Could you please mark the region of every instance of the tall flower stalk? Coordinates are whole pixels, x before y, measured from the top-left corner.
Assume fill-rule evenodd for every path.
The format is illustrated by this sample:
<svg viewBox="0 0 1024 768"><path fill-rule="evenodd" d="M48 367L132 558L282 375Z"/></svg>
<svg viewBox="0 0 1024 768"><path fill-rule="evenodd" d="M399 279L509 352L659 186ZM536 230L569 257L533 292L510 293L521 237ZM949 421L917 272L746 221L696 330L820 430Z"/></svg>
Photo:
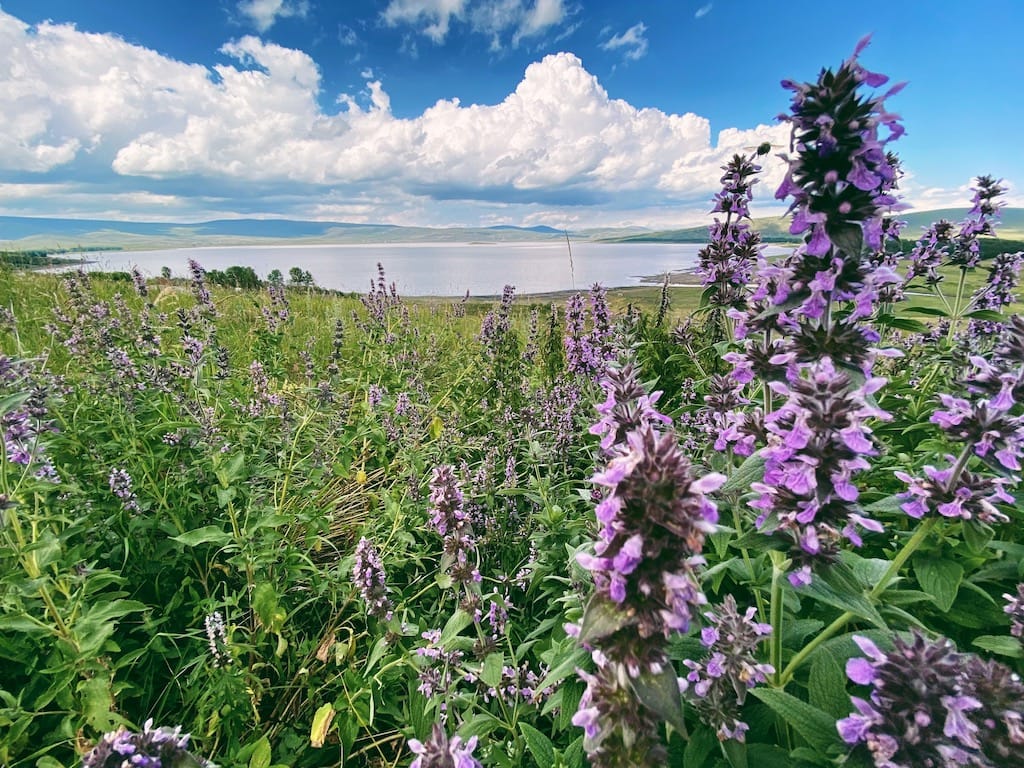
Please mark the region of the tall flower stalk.
<svg viewBox="0 0 1024 768"><path fill-rule="evenodd" d="M815 83L782 82L793 94L790 113L780 117L792 127L787 173L775 197L791 200L791 233L804 235L804 243L789 257L772 265L764 262L746 314L733 312L744 348L727 356L739 385L761 376L764 383L765 478L753 488L759 494L753 503L762 530L788 539L793 559L801 566L789 579L798 584L808 581L813 563L834 554L842 537L859 546L862 530L881 531L859 505L855 477L870 466L868 458L877 453L868 421L886 416L870 402L885 380L871 374L880 336L863 321L873 313L881 288L899 281L890 269L872 264L868 254L882 250L886 215L896 209L897 162L886 146L904 132L897 116L885 110L885 99L901 90L898 84L882 96L862 94L863 88L882 86L888 78L862 68L857 58L867 43L866 38L837 70L823 69Z"/></svg>
<svg viewBox="0 0 1024 768"><path fill-rule="evenodd" d="M594 575L594 590L578 632L581 642L591 652L597 671L579 673L588 686L573 722L584 729L586 749L594 766L662 764L665 756L659 733L659 722L665 718L681 727L681 707L656 703L679 698L679 684L668 663L665 641L673 633L687 631L695 609L706 602L696 576L705 537L715 529L717 509L704 495L717 489L726 478L714 473L699 478L679 447L675 434L663 428L667 419L652 408L656 396L647 396L631 366L610 374L604 385L610 399L599 408L603 417L592 431L605 436L602 445L608 457L606 467L592 478L604 491L595 511L599 530L593 553L578 553L577 560ZM645 694L653 686L662 693L658 697Z"/></svg>

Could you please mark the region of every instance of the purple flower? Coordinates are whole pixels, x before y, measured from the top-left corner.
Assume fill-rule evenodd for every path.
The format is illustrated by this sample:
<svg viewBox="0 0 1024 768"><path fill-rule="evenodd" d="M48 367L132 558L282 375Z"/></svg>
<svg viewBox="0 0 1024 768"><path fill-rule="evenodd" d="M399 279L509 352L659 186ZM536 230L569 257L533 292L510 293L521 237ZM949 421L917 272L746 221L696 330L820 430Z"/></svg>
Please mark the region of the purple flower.
<svg viewBox="0 0 1024 768"><path fill-rule="evenodd" d="M417 756L412 762L409 768L482 768L481 763L472 756L477 744L477 736L472 737L463 745L461 737L456 735L449 739L442 726L435 723L432 728L431 738L425 743L414 739L408 741L409 748Z"/></svg>
<svg viewBox="0 0 1024 768"><path fill-rule="evenodd" d="M591 480L605 490L594 512L601 525L593 553L579 552L576 560L593 574L595 589L586 611L615 616L613 627L596 630L588 619L578 634L598 668L595 675L579 672L587 687L573 722L584 729L584 746L594 766L663 764L665 755L658 733L658 716L638 700L630 682L643 676L659 675L669 667L664 641L674 632L686 631L694 607L706 603L694 570L704 563L700 556L706 534L714 531L718 510L706 496L726 480L723 475L709 474L699 479L680 449L675 433L660 430L669 419L657 412L630 365L609 372L603 383L609 399L597 408L603 417L591 432L605 436L602 445L608 463Z"/></svg>
<svg viewBox="0 0 1024 768"><path fill-rule="evenodd" d="M200 313L208 318L212 318L216 316L216 310L210 293L206 284L206 273L203 267L194 259L189 259L188 264L191 280L191 285L194 296L197 302Z"/></svg>
<svg viewBox="0 0 1024 768"><path fill-rule="evenodd" d="M878 768L941 766L967 763L948 762L949 755L973 755L979 749L978 726L972 715L982 707L982 703L972 695L962 676L966 656L957 653L949 640L929 641L915 632L910 643L899 637L894 638L892 652L883 652L869 639L859 636L853 637L867 657L849 659L847 673L852 682L872 687L869 699L851 698L856 712L836 722L841 739L850 744L864 744Z"/></svg>
<svg viewBox="0 0 1024 768"><path fill-rule="evenodd" d="M952 468L940 469L927 464L923 469L924 478L915 477L901 471L895 473L897 478L908 484L908 490L899 495L905 500L901 507L910 517L919 518L932 514L967 520L975 518L986 523L1007 522L1009 518L995 507L995 503L1013 504L1013 498L1003 488L1010 483L1007 478L992 478L973 473L964 469L954 478ZM948 462L954 464L954 457L946 456Z"/></svg>
<svg viewBox="0 0 1024 768"><path fill-rule="evenodd" d="M985 309L1001 310L1004 306L1012 304L1016 299L1014 292L1018 284L1020 271L1024 258L1024 251L1015 253L1002 253L995 256L992 261L986 284L978 288L971 302L976 308Z"/></svg>
<svg viewBox="0 0 1024 768"><path fill-rule="evenodd" d="M754 177L762 168L754 163L754 156L735 155L723 168L722 191L715 196L714 212L726 214L723 222L718 217L710 228L710 243L699 251L699 272L703 277L703 285L713 286L708 302L714 307L742 307L745 303L748 283L755 263L760 255L760 234L750 228L748 205L752 198L752 188L758 182Z"/></svg>
<svg viewBox="0 0 1024 768"><path fill-rule="evenodd" d="M982 754L990 761L987 765L1010 766L1024 765L1024 685L1019 676L1005 665L993 660L984 660L972 655L963 667L962 676L965 692L981 704L980 708L965 712L978 726L977 738Z"/></svg>
<svg viewBox="0 0 1024 768"><path fill-rule="evenodd" d="M1006 469L1017 471L1021 469L1020 459L1024 454L1024 422L1018 417L1012 416L1005 411L1014 404L1009 392L1001 389L1000 396L991 402L985 399L972 402L964 398L957 398L947 394L940 394L939 399L946 410L936 410L930 419L953 438L971 445L975 454L984 458L990 456Z"/></svg>
<svg viewBox="0 0 1024 768"><path fill-rule="evenodd" d="M151 719L146 721L142 733L135 733L122 729L105 734L82 759L82 768L124 768L128 766L135 768L173 768L185 760L194 761L204 768L212 768L213 764L188 752L189 735L181 733L181 726L173 728L165 727L153 728Z"/></svg>
<svg viewBox="0 0 1024 768"><path fill-rule="evenodd" d="M766 459L763 481L752 484L751 488L761 495L750 503L759 513L758 524L769 531L786 533L798 549L797 558L828 556L835 550L840 534L857 546L862 544L860 530L881 532L881 524L867 517L857 502L859 493L852 481L854 475L870 466L865 458L876 454L867 420L889 416L869 403L869 397L882 386L883 379L870 379L855 389L848 374L835 368L828 357L816 364L804 366L801 377L788 383L776 382L771 386L775 392L786 397L786 402L764 419L768 445L760 453Z"/></svg>
<svg viewBox="0 0 1024 768"><path fill-rule="evenodd" d="M391 601L387 596L386 575L380 555L370 540L362 536L356 547L352 575L353 582L361 594L368 614L378 619L389 621L393 614Z"/></svg>
<svg viewBox="0 0 1024 768"><path fill-rule="evenodd" d="M583 730L584 744L590 763L595 768L612 768L616 766L659 766L667 764L667 754L658 734L661 718L636 700L625 675L620 673L621 668L613 663L600 664L594 675L578 668L577 673L587 686L571 722Z"/></svg>
<svg viewBox="0 0 1024 768"><path fill-rule="evenodd" d="M431 524L443 540L443 552L442 567L446 568L457 584L469 585L481 582L481 576L476 566L476 540L469 517L463 506L463 496L451 465L443 465L435 468L430 481Z"/></svg>
<svg viewBox="0 0 1024 768"><path fill-rule="evenodd" d="M1002 597L1009 602L1004 608L1004 612L1008 614L1011 620L1011 635L1020 639L1024 645L1024 584L1017 584L1017 595L1005 594Z"/></svg>
<svg viewBox="0 0 1024 768"><path fill-rule="evenodd" d="M865 241L873 250L880 247L881 227L862 225L877 219L881 211L891 209L897 200L891 195L897 181L897 168L884 146L903 134L897 117L884 111L884 100L902 88L898 85L881 97L862 96L859 92L862 85L876 87L888 79L863 69L857 61L860 48L835 71L823 69L816 83L798 84L785 80L782 85L793 92L790 114L779 117L792 125L791 147L795 152L788 160L790 170L775 196L780 199L792 196L791 211L795 213L791 233L807 233L805 251L811 257L826 257L834 247L852 257L860 256L851 250L851 244ZM884 138L879 131L883 126L889 131Z"/></svg>
<svg viewBox="0 0 1024 768"><path fill-rule="evenodd" d="M705 601L694 575L705 536L715 530L718 510L704 495L718 488L726 478L713 473L697 479L689 462L680 452L674 433L659 433L649 422L628 433L625 445L619 445L604 470L595 475L592 482L609 489L595 512L602 526L593 556L582 552L576 556L582 566L593 572L597 597L617 604L630 618L620 637L614 640L614 653L605 642L603 651L623 661L636 673L664 662L660 643L643 642L648 638L667 637L674 631L687 631L692 607Z"/></svg>
<svg viewBox="0 0 1024 768"><path fill-rule="evenodd" d="M109 473L108 480L109 487L116 497L121 500L122 506L126 511L133 512L138 512L140 509L136 495L133 490L133 482L129 473L124 468L112 468Z"/></svg>
<svg viewBox="0 0 1024 768"><path fill-rule="evenodd" d="M624 443L628 433L646 423L657 422L663 424L671 424L671 419L655 410L655 406L662 393L659 391L648 394L639 381L636 368L630 363L619 369L609 369L602 380L601 385L607 395L606 400L595 408L602 415L598 422L590 427L589 433L603 437L600 444L603 451L610 452L613 445Z"/></svg>
<svg viewBox="0 0 1024 768"><path fill-rule="evenodd" d="M767 681L767 677L775 671L772 665L757 662L757 647L771 632L771 626L754 620L756 609L751 606L741 615L732 596L728 594L718 608L704 614L711 624L701 631L701 643L711 652L704 663L687 659L683 662L690 670L685 680L692 702L703 722L715 728L721 740L732 739L743 741L747 725L739 719L739 708L743 705L748 690Z"/></svg>
<svg viewBox="0 0 1024 768"><path fill-rule="evenodd" d="M382 402L386 392L384 388L376 384L370 384L367 393L367 400L370 408L374 409Z"/></svg>

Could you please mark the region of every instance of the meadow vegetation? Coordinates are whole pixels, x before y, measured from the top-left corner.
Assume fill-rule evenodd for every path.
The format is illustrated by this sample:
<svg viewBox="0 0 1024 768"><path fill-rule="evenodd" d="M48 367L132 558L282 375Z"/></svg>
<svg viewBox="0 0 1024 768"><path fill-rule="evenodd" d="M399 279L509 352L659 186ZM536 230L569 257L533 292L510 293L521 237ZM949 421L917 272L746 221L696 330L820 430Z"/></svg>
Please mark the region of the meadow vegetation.
<svg viewBox="0 0 1024 768"><path fill-rule="evenodd" d="M219 288L195 262L190 282L26 273L3 267L0 284L0 683L0 766L360 766L581 768L585 766L1007 766L1024 764L1024 541L1018 480L1024 445L1024 321L1013 312L1021 254L983 250L995 232L1003 187L979 176L968 219L900 239L897 160L889 145L903 130L874 89L886 79L861 67L855 55L810 83L789 83L794 143L780 196L792 200L791 233L804 239L791 256L768 263L748 220L762 150L729 161L701 265L703 286L609 295L599 286L554 302L517 301L510 285L500 300L405 300L380 272L362 296L337 296L272 281L258 289Z"/></svg>

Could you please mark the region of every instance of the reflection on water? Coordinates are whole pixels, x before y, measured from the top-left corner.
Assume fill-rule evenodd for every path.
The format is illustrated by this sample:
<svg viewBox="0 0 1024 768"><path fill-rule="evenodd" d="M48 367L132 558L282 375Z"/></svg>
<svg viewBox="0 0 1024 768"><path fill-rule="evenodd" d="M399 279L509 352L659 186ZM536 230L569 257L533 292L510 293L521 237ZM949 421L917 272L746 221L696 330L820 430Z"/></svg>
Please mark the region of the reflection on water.
<svg viewBox="0 0 1024 768"><path fill-rule="evenodd" d="M451 244L417 243L357 245L285 245L185 248L172 250L90 253L86 257L95 263L89 268L124 272L137 265L147 276L158 276L165 265L177 276L187 276L187 260L194 259L207 269L223 270L232 265L251 266L262 279L274 268L286 275L293 266L310 271L318 286L345 291L365 292L377 273L376 263L383 263L389 281L394 281L403 295L485 295L500 294L505 284L513 284L519 294L587 288L597 281L608 288L640 284L640 277L689 270L697 263L698 244L623 244L573 243L571 264L565 243L553 242L498 244L458 243Z"/></svg>

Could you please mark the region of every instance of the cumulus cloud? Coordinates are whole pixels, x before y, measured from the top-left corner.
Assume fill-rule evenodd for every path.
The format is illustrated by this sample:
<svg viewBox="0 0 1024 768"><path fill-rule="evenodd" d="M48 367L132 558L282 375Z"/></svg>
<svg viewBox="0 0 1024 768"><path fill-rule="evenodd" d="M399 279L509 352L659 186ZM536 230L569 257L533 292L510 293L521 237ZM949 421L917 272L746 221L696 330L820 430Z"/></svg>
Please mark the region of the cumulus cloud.
<svg viewBox="0 0 1024 768"><path fill-rule="evenodd" d="M407 25L419 26L419 32L439 44L446 39L453 21L464 22L471 31L489 37L492 50L501 50L506 37L511 36L511 44L516 47L522 39L538 36L562 23L568 15L562 0L534 0L531 6L523 0L391 0L381 15L384 22L390 26Z"/></svg>
<svg viewBox="0 0 1024 768"><path fill-rule="evenodd" d="M291 2L287 0L240 0L237 7L242 16L262 34L272 27L279 18L298 17L304 18L308 13L309 8L307 0L295 0Z"/></svg>
<svg viewBox="0 0 1024 768"><path fill-rule="evenodd" d="M439 210L455 210L455 205L512 206L532 216L555 206L595 206L595 210L624 209L706 200L719 184L720 167L732 154L765 141L784 143L786 126L725 129L713 137L707 119L692 113L670 114L612 98L575 54L552 54L530 65L515 90L498 104L464 105L457 99L439 101L414 118L395 118L389 96L379 80L367 80L364 93L339 95L336 112L321 107L321 74L308 54L247 36L221 48L233 61L210 69L174 60L111 35L84 33L69 25L42 24L34 30L0 10L0 43L9 54L0 61L0 97L10 118L0 123L0 183L12 172L48 172L48 179L66 181L80 178L84 166L118 195L131 190L187 198L189 189L224 188L222 205L246 206L258 196L294 191L296 198L317 196L343 207L358 199L381 210L414 210L436 205ZM767 163L767 186L782 178L778 161ZM159 199L140 197L139 205Z"/></svg>
<svg viewBox="0 0 1024 768"><path fill-rule="evenodd" d="M648 50L648 41L645 36L647 28L643 22L639 22L620 34L612 37L600 45L601 49L612 51L623 50L623 54L627 60L638 60L644 57Z"/></svg>

